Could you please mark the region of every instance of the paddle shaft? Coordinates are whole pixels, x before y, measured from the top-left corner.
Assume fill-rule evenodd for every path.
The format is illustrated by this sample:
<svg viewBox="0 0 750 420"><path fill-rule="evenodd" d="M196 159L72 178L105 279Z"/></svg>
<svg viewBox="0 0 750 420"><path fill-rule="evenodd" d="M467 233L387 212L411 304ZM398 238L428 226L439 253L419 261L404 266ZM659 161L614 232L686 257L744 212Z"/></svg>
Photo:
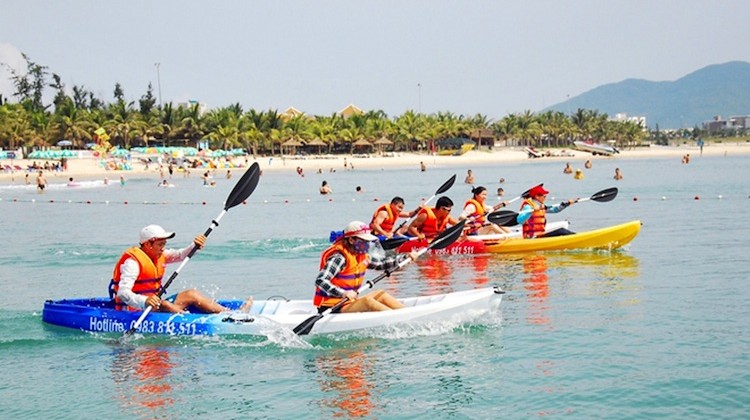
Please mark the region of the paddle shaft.
<svg viewBox="0 0 750 420"><path fill-rule="evenodd" d="M615 186L598 192L588 197L577 199L573 202L578 203L588 201L590 200L598 202L608 202L614 199L618 193L618 189ZM496 212L497 216L493 218L495 219L490 221L496 224L504 226L513 226L518 224L517 219L518 213L508 210L506 211L500 211Z"/></svg>
<svg viewBox="0 0 750 420"><path fill-rule="evenodd" d="M259 164L254 163L243 175L230 193L223 209L216 218L212 220L210 225L204 233L206 238L210 235L214 228L218 226L220 221L229 209L239 204L252 194L258 183L260 172ZM192 249L178 267L164 284L159 289L156 295L160 297L165 293L167 289L179 274L181 270L198 250L197 246L193 245ZM141 315L133 325L126 331L125 336L130 336L138 329L148 314L152 311L153 307L147 306Z"/></svg>
<svg viewBox="0 0 750 420"><path fill-rule="evenodd" d="M531 189L527 190L524 192L519 196L515 197L512 199L508 201L508 204L512 203L522 198L528 198L531 190L539 186L543 186L543 184L538 184L538 185L534 187Z"/></svg>
<svg viewBox="0 0 750 420"><path fill-rule="evenodd" d="M433 199L439 194L441 194L451 188L455 181L456 176L455 174L451 177L437 189L435 193L419 207L414 211L414 215L405 221L400 224L394 231L394 233L398 231L406 225L410 224L416 217L421 207L425 206Z"/></svg>

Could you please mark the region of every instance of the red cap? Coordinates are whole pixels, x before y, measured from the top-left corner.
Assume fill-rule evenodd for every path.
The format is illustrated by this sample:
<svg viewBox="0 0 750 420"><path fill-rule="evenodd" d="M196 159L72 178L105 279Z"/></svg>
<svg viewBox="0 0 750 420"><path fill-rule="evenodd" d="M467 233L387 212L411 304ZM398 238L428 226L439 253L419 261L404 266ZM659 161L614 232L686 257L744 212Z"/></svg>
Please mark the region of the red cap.
<svg viewBox="0 0 750 420"><path fill-rule="evenodd" d="M532 197L536 196L545 195L549 193L549 191L544 188L543 185L538 185L534 187L529 191L529 195Z"/></svg>

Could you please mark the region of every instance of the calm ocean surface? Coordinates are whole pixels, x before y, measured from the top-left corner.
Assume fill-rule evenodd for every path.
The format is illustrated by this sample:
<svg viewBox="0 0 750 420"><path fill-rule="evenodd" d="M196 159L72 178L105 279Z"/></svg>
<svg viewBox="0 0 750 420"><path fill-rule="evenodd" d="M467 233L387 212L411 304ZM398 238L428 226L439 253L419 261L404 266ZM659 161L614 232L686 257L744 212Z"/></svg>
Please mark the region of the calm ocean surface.
<svg viewBox="0 0 750 420"><path fill-rule="evenodd" d="M41 311L45 299L105 295L114 262L146 223L157 223L178 233L171 246L184 246L218 215L239 174L229 181L217 176L217 188L202 188L200 178L173 177L174 188L157 188L155 179L129 179L125 186L90 181L77 188L64 188L62 176L43 195L24 187L0 185L0 232L5 243L0 258L0 387L0 418L328 418L334 416L376 418L747 418L750 405L749 252L750 225L743 222L750 209L750 159L746 157L698 157L696 152L690 164L684 166L677 158L640 160L597 159L581 181L562 174L563 161L445 167L430 165L424 174L418 168L327 172L297 177L292 160L286 173L266 173L246 204L231 209L209 238L208 245L185 266L169 292L195 287L218 298L270 297L311 298L319 258L331 229L340 229L353 218L368 221L376 206L400 194L411 208L430 195L455 172L458 180L448 194L456 202L455 215L471 189L462 182L468 168L493 193L503 176L507 199L542 181L556 201L590 194L613 185L621 188L618 198L610 203L583 202L549 218L570 220L572 229L582 231L639 219L643 221L641 235L619 252L572 252L517 256L482 255L426 257L376 286L404 296L499 285L507 292L498 312L475 324L412 327L310 338L300 343L265 338L141 337L123 345L111 335L93 335L42 324ZM328 180L335 193L329 198L316 194L322 179ZM613 181L614 167L622 168L624 180ZM367 192L354 194L357 184Z"/></svg>

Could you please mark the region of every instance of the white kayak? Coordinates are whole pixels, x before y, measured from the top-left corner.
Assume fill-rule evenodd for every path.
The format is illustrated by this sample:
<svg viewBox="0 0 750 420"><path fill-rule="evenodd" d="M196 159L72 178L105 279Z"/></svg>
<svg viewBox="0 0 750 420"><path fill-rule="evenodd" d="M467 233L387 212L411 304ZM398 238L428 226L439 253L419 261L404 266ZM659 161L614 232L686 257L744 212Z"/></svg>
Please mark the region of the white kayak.
<svg viewBox="0 0 750 420"><path fill-rule="evenodd" d="M450 293L400 299L406 307L398 310L376 312L328 314L316 322L310 334L323 334L437 321L469 321L498 308L504 293L498 286ZM311 300L263 300L254 302L249 312L234 311L216 314L175 314L150 312L136 332L147 334L189 335L268 335L270 331L280 328L291 329L318 313ZM45 302L42 317L43 321L50 324L92 332L123 333L135 324L141 312L116 310L108 298L87 298L83 299L68 299ZM231 309L239 308L243 302L219 300L221 304Z"/></svg>
<svg viewBox="0 0 750 420"><path fill-rule="evenodd" d="M511 232L507 233L492 234L480 235L471 235L466 237L466 240L471 241L493 241L510 238L520 238L522 235L522 229L520 225L510 228ZM569 229L569 221L563 220L564 221L548 222L545 226L545 234L561 228Z"/></svg>

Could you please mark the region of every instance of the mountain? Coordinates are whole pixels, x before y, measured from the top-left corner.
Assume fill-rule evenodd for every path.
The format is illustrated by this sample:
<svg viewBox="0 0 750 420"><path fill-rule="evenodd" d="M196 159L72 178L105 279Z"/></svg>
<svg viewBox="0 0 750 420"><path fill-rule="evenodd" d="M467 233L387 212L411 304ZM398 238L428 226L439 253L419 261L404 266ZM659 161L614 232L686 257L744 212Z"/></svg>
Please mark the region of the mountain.
<svg viewBox="0 0 750 420"><path fill-rule="evenodd" d="M621 82L603 85L568 100L544 109L566 112L580 108L597 110L612 117L619 113L625 113L629 116L645 116L648 126L653 128L658 124L661 129L676 128L690 128L710 120L715 116L720 116L725 120L732 116L743 115L750 115L750 63L737 61L707 66L675 81L656 82L639 79L627 79Z"/></svg>

